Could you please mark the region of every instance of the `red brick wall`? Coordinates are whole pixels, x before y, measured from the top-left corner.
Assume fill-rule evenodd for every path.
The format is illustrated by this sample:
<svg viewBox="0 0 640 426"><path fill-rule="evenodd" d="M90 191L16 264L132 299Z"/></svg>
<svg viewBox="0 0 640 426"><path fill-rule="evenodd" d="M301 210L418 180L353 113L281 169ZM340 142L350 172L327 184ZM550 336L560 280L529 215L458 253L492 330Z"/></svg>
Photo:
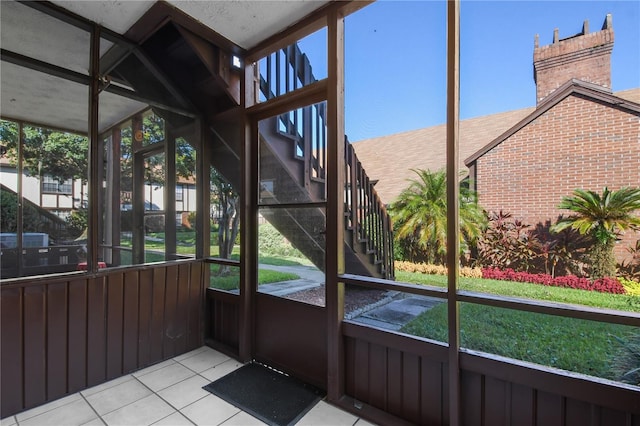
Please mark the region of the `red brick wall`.
<svg viewBox="0 0 640 426"><path fill-rule="evenodd" d="M476 163L476 185L481 206L488 211L505 211L531 225L548 220L554 222L561 213L568 214L556 208L562 198L578 188L600 192L606 186L613 190L626 186L640 186L640 115L618 110L606 105L571 94L529 124L478 159ZM626 254L625 248L640 237L640 233L628 233L615 250L619 260Z"/></svg>
<svg viewBox="0 0 640 426"><path fill-rule="evenodd" d="M600 31L577 36L548 45L534 48L534 67L537 86L536 100L539 102L563 84L572 79L577 79L597 84L607 88L611 88L611 52L613 47L614 35L612 28L607 28Z"/></svg>

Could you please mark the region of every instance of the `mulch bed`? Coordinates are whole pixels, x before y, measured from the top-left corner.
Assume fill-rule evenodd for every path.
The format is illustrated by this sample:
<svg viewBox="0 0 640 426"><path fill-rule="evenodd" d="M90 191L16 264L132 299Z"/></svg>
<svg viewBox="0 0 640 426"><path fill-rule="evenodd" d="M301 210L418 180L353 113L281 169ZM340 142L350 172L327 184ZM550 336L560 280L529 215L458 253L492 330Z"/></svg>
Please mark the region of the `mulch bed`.
<svg viewBox="0 0 640 426"><path fill-rule="evenodd" d="M348 287L345 292L345 314L377 302L383 299L387 296L387 291L381 290L361 288ZM303 302L320 306L325 306L325 286L321 286L311 289L292 293L286 296L287 298Z"/></svg>

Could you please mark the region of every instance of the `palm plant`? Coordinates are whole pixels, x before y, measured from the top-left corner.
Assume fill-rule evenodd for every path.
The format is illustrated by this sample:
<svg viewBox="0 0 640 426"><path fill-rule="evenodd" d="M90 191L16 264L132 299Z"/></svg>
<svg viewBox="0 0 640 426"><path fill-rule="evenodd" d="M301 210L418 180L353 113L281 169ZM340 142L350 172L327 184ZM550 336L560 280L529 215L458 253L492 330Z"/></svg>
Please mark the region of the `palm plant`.
<svg viewBox="0 0 640 426"><path fill-rule="evenodd" d="M574 213L566 218L562 218L550 229L554 232L559 232L565 229L570 228L577 230L580 234L590 236L593 240L593 245L589 252L591 263L591 278L614 277L616 273L616 265L613 251L615 242L621 233L628 229L635 230L640 229L640 217L634 216L633 212L640 209L640 188L625 187L615 191L611 191L605 186L602 195L592 191L577 189L573 191L573 196L563 198L557 208L570 210Z"/></svg>
<svg viewBox="0 0 640 426"><path fill-rule="evenodd" d="M427 170L412 170L418 175L417 179L410 180L410 185L401 193L396 201L391 205L390 210L395 225L394 232L402 247L409 252L410 260L421 260L431 263L438 263L443 264L446 256L446 214L447 210L446 201L446 175L444 171L431 172ZM481 234L486 222L486 216L477 203L476 194L465 185L461 185L460 190L459 218L460 228L460 247L462 253L467 252Z"/></svg>

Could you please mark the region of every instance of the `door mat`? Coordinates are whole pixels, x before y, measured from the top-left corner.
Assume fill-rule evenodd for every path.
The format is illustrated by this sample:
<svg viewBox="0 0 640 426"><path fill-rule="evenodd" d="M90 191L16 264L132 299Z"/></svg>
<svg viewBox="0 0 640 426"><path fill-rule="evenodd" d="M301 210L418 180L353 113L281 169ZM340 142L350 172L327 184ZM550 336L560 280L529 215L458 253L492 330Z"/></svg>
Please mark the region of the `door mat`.
<svg viewBox="0 0 640 426"><path fill-rule="evenodd" d="M270 425L275 426L288 426L297 423L324 395L324 391L313 386L264 366L256 363L250 363L203 387L206 390Z"/></svg>

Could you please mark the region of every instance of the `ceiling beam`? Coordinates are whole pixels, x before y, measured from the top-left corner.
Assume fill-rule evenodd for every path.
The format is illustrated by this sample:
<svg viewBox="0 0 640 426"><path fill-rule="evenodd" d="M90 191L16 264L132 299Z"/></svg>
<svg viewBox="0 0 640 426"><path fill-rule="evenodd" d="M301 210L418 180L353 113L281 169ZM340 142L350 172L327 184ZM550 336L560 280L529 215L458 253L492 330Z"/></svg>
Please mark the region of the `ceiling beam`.
<svg viewBox="0 0 640 426"><path fill-rule="evenodd" d="M10 51L0 48L0 59L3 61L27 68L81 84L88 85L90 81L89 75L84 74L45 62Z"/></svg>
<svg viewBox="0 0 640 426"><path fill-rule="evenodd" d="M119 34L104 27L100 27L100 31L101 37L127 50L124 52L117 52L118 49L113 53L105 55L108 61L105 69L112 68L116 66L130 54L133 53L154 76L179 103L178 109L189 112L189 116L193 116L193 112L198 110L183 93L171 81L164 73L146 54L141 47ZM48 1L31 1L19 0L20 3L31 8L68 24L89 32L90 32L96 23L81 16L54 4ZM175 110L177 107L170 107Z"/></svg>
<svg viewBox="0 0 640 426"><path fill-rule="evenodd" d="M0 59L3 61L70 81L87 86L90 84L90 76L80 73L55 65L0 48ZM192 110L169 105L164 102L140 95L134 91L115 85L108 85L103 90L107 92L133 100L148 104L148 105L189 117L194 118L199 115Z"/></svg>

